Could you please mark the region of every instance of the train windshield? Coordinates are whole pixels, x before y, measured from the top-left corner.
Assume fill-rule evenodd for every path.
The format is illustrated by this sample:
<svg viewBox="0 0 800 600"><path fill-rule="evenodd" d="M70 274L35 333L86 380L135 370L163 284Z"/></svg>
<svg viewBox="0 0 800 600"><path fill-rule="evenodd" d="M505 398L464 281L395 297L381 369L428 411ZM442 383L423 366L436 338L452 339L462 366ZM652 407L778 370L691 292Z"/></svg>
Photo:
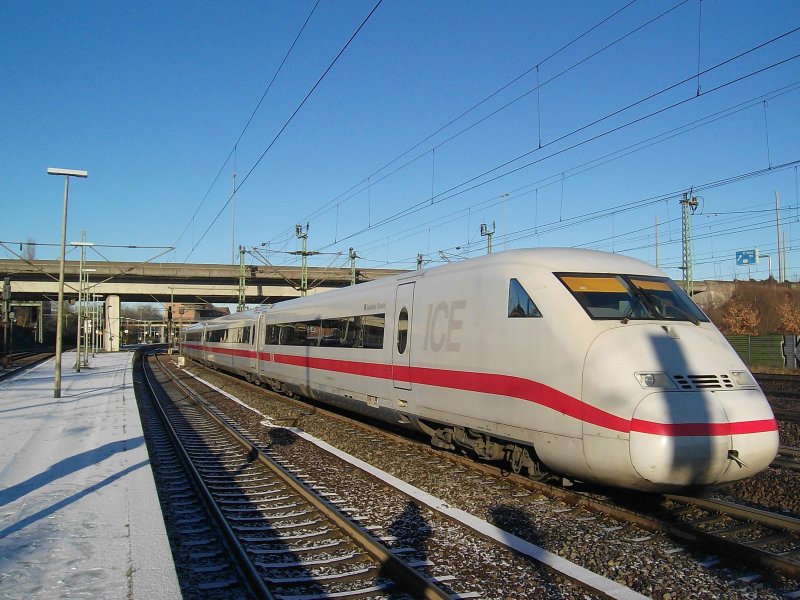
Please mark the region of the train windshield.
<svg viewBox="0 0 800 600"><path fill-rule="evenodd" d="M556 273L556 275L577 300L592 319L620 320L624 322L631 320L666 320L698 322L707 322L708 318L691 300L677 284L669 278L632 275L625 275Z"/></svg>

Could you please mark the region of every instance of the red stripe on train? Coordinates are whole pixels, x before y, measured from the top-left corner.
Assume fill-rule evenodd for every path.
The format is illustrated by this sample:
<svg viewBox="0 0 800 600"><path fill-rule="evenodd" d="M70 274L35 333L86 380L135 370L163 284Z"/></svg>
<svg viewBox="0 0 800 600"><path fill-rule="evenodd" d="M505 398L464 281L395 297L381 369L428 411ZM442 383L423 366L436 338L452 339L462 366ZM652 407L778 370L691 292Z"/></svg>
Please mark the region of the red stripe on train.
<svg viewBox="0 0 800 600"><path fill-rule="evenodd" d="M422 385L511 397L527 401L560 412L568 417L610 430L625 433L635 432L672 437L703 436L721 436L769 432L777 430L777 421L771 419L726 423L659 423L638 419L628 420L597 408L539 382L509 375L402 366L282 354L272 354L272 361L281 364L380 379L402 381ZM195 349L256 359L258 352L246 350L186 345Z"/></svg>

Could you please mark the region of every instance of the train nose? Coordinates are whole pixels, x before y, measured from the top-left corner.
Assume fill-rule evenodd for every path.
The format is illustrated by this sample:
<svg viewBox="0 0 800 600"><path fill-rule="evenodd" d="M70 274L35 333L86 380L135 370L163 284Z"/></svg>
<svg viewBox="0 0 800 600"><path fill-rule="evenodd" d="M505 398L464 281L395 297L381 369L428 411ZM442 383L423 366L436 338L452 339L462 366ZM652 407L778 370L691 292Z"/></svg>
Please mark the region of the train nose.
<svg viewBox="0 0 800 600"><path fill-rule="evenodd" d="M778 435L773 415L759 390L742 390L719 392L699 390L692 392L663 392L650 394L641 401L635 410L631 424L630 441L631 461L638 475L654 484L672 486L715 485L748 477L769 466L777 453Z"/></svg>

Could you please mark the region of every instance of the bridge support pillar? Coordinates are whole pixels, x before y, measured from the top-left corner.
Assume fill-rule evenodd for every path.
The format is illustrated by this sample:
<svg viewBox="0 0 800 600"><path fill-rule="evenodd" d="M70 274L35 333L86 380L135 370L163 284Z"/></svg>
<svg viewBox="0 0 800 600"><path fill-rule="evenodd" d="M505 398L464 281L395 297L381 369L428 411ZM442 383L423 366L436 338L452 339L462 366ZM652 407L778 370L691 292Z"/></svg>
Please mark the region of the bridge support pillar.
<svg viewBox="0 0 800 600"><path fill-rule="evenodd" d="M120 297L117 295L108 295L105 300L104 347L105 351L114 352L120 350Z"/></svg>

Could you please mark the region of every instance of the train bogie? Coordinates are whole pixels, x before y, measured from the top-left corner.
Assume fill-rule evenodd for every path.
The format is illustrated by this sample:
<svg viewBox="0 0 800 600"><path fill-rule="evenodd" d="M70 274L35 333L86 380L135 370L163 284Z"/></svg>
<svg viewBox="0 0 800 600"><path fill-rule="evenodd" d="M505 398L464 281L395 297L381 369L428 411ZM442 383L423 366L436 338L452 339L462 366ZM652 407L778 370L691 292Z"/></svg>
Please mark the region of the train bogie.
<svg viewBox="0 0 800 600"><path fill-rule="evenodd" d="M768 404L742 362L705 315L662 273L639 260L582 250L542 249L508 252L329 292L219 319L188 328L184 349L189 357L289 392L304 395L393 423L422 430L436 446L469 448L479 457L508 461L516 471L525 468L537 477L545 468L580 479L631 488L654 490L717 484L751 475L768 465L777 450L777 428Z"/></svg>

